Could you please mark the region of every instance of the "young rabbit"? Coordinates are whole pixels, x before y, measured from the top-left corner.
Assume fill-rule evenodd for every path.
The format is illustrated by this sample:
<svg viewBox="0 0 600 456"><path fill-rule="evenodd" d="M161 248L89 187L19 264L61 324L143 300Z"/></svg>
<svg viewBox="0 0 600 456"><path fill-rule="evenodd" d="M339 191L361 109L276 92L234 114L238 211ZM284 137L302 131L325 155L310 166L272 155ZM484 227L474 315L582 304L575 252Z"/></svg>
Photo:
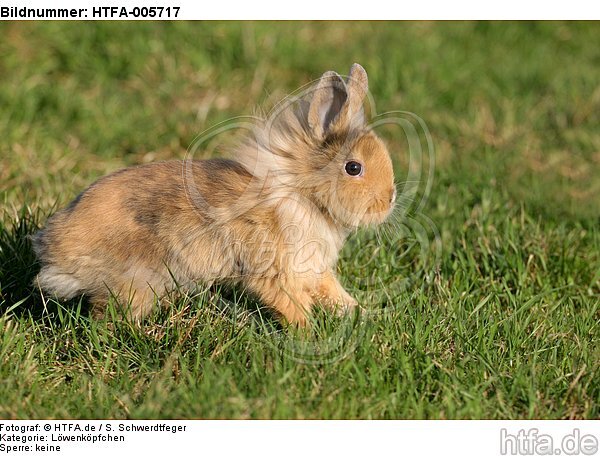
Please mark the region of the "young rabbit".
<svg viewBox="0 0 600 456"><path fill-rule="evenodd" d="M367 74L360 65L354 64L346 81L335 72L326 72L305 98L279 111L261 124L250 138L236 148L234 160L223 159L168 161L124 169L100 179L48 220L46 227L34 236L34 248L42 267L36 281L43 290L66 300L85 293L96 311L103 314L110 296L114 296L133 319L139 320L153 310L160 297L176 287L190 287L196 284L227 283L241 285L291 324L304 325L313 305L317 303L339 310L353 308L357 303L340 285L335 272L337 258L346 236L358 226L381 223L391 212L396 197L391 159L383 142L365 126L362 105L367 89Z"/></svg>

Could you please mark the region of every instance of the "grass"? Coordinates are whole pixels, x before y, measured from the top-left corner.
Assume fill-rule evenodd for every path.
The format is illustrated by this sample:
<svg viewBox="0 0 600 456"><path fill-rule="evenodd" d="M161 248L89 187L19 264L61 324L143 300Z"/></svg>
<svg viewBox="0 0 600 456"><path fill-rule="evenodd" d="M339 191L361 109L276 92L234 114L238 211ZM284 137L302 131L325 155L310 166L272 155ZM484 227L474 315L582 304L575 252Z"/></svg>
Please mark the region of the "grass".
<svg viewBox="0 0 600 456"><path fill-rule="evenodd" d="M600 94L600 29L596 23L116 23L0 23L0 205L0 418L598 418L600 414ZM269 107L285 95L331 68L344 73L354 60L366 66L378 112L401 109L416 113L426 121L437 152L433 188L420 214L409 211L402 226L355 235L345 247L339 267L343 280L370 310L359 321L319 315L310 335L280 328L260 311L260 306L236 292L213 289L180 299L138 328L114 318L99 322L88 318L84 302L59 303L41 296L30 285L37 268L28 238L50 214L101 175L127 165L183 156L193 139L206 128L234 116L250 114L258 103ZM401 182L407 171L406 145L398 131L386 130Z"/></svg>

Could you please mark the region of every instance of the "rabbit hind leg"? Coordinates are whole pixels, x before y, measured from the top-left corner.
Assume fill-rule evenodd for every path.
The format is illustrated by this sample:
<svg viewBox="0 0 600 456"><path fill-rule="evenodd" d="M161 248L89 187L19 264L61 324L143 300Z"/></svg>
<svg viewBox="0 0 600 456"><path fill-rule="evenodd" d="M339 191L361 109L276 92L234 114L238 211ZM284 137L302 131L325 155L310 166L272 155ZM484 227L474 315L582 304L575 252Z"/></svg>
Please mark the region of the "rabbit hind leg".
<svg viewBox="0 0 600 456"><path fill-rule="evenodd" d="M92 316L99 319L107 317L110 311L108 307L112 300L116 306L117 314L119 318L123 317L134 322L139 323L153 311L156 307L157 298L150 286L134 288L129 284L125 285L117 292L108 289L104 292L93 294L90 299L91 303L91 312Z"/></svg>

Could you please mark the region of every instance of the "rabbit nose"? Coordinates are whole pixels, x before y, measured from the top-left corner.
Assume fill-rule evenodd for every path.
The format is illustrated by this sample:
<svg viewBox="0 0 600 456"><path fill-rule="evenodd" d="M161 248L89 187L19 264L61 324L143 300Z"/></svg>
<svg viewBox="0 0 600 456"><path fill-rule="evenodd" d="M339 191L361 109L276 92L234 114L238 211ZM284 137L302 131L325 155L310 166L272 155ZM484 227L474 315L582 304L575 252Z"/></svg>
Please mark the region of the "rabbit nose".
<svg viewBox="0 0 600 456"><path fill-rule="evenodd" d="M391 193L390 200L390 204L393 204L395 202L397 194L396 189L397 188L393 188L392 192Z"/></svg>

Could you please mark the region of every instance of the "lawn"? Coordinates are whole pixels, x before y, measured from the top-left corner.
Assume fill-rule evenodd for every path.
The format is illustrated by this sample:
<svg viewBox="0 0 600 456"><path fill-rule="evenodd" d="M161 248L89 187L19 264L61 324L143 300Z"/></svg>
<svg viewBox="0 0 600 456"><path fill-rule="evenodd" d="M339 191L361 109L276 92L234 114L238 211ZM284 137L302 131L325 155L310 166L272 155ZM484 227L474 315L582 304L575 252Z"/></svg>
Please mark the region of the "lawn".
<svg viewBox="0 0 600 456"><path fill-rule="evenodd" d="M600 26L596 23L396 23L340 22L296 23L4 22L0 30L0 418L386 418L599 418L600 412ZM421 167L435 171L416 186L421 206L406 201L400 216L375 231L359 231L346 244L338 267L342 280L367 309L360 317L342 319L318 312L309 332L280 327L258 304L238 290L204 289L175 301L139 327L112 317L99 322L88 317L84 301L59 303L30 286L37 269L28 235L99 176L126 166L183 156L200 133L226 119L270 109L282 97L331 69L344 73L354 61L367 69L377 113L400 110L416 113L426 123L436 156L425 154ZM400 193L412 181L408 145L400 127L387 126L381 130L392 151ZM217 146L203 155L223 153Z"/></svg>

